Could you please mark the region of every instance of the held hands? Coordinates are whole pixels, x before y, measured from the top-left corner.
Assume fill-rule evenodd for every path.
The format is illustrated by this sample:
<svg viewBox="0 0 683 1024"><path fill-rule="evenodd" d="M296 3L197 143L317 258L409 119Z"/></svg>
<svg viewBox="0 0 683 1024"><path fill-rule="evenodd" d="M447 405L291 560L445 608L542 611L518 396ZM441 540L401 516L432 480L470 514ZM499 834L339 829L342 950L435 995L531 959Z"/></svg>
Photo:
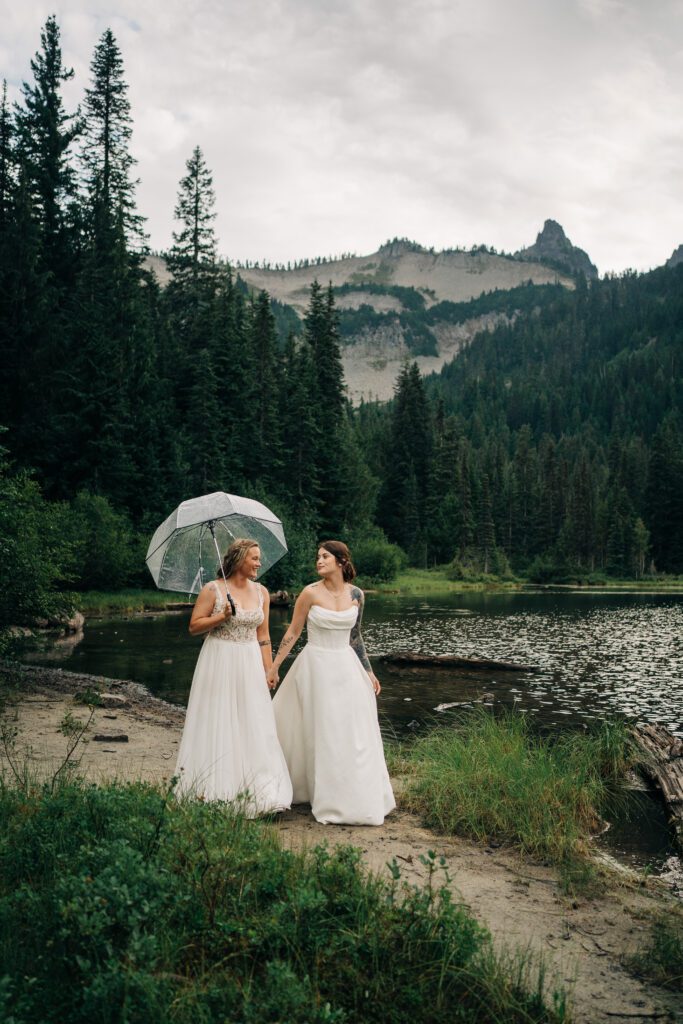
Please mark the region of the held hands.
<svg viewBox="0 0 683 1024"><path fill-rule="evenodd" d="M266 678L269 689L275 689L279 682L279 675L278 670L274 665L266 672Z"/></svg>
<svg viewBox="0 0 683 1024"><path fill-rule="evenodd" d="M368 673L368 674L374 690L376 696L381 692L381 686L379 681L372 671Z"/></svg>

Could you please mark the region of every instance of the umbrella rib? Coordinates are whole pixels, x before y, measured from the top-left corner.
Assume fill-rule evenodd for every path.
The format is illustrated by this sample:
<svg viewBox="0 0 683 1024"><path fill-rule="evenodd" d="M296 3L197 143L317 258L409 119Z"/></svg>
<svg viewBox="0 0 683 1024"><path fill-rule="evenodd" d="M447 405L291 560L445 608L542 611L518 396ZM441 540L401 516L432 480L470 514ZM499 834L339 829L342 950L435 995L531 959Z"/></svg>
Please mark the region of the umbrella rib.
<svg viewBox="0 0 683 1024"><path fill-rule="evenodd" d="M177 528L168 536L161 541L153 551L149 551L145 559L146 562L165 544L171 539L194 528L196 526L202 524L190 524L185 527Z"/></svg>

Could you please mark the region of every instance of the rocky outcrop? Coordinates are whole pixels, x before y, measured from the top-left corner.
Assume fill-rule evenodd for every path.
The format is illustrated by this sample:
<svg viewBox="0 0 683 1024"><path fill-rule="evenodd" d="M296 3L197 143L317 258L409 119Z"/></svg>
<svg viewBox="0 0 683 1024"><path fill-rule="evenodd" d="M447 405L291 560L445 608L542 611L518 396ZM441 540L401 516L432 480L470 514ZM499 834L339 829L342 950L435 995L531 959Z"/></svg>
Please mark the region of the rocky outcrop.
<svg viewBox="0 0 683 1024"><path fill-rule="evenodd" d="M666 262L665 266L671 268L683 263L683 245L679 245L674 251L671 256Z"/></svg>
<svg viewBox="0 0 683 1024"><path fill-rule="evenodd" d="M547 219L544 224L542 231L538 234L535 244L516 253L517 258L527 261L541 262L574 275L580 273L590 280L598 277L597 267L593 264L585 251L573 245L566 235L560 224L553 220Z"/></svg>

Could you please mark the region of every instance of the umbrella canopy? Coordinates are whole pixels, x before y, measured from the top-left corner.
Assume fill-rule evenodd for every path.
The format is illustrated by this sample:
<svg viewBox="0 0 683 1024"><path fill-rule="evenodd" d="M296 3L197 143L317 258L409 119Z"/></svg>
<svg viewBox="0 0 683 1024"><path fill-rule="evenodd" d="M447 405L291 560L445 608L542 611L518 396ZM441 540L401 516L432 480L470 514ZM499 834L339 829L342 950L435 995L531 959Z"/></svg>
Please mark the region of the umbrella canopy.
<svg viewBox="0 0 683 1024"><path fill-rule="evenodd" d="M206 583L216 578L220 570L219 565L227 549L234 540L241 538L251 538L259 545L261 552L260 577L288 551L281 521L263 504L255 500L221 492L214 493L182 502L155 531L147 552L146 563L159 589L197 594Z"/></svg>

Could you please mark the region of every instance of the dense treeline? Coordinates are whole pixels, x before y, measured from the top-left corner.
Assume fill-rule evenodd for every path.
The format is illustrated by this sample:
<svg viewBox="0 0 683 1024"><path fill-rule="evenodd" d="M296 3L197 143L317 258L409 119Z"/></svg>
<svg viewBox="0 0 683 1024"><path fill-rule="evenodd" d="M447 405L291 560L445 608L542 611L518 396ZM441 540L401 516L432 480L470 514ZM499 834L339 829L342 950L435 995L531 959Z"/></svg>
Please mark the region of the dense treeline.
<svg viewBox="0 0 683 1024"><path fill-rule="evenodd" d="M113 587L145 579L142 555L152 529L182 499L219 488L260 497L282 515L293 554L269 575L271 585L298 584L308 577L316 535L337 534L355 541L361 567L378 576L396 567L401 556L385 539L400 545L417 564L452 563L455 575L529 570L538 578L603 571L630 575L683 569L683 435L681 427L681 268L563 288L535 286L426 310L419 294L405 313L421 336L436 318L464 319L485 312L505 313L498 328L479 337L437 377L423 382L414 364L401 371L393 403L351 409L345 397L334 291L313 284L303 327L289 308L272 302L265 292L253 295L217 255L213 181L199 146L190 155L177 192L175 241L166 256L171 281L163 290L145 265L145 226L135 201L134 163L129 150L132 122L121 52L109 29L96 45L81 109L66 110L62 87L73 75L62 59L59 26L49 17L19 103L10 108L5 89L0 107L0 421L3 429L0 475L1 619L50 605L50 592L59 587Z"/></svg>
<svg viewBox="0 0 683 1024"><path fill-rule="evenodd" d="M393 456L384 478L378 518L393 539L407 546L415 560L441 562L455 558L454 573L504 571L508 564L539 579L584 577L595 571L638 577L649 571L683 572L683 267L592 282L580 279L574 292L557 288L535 289L536 308L479 336L437 376L422 382L415 367L403 370L392 411L360 410L361 421L375 451L380 433Z"/></svg>

